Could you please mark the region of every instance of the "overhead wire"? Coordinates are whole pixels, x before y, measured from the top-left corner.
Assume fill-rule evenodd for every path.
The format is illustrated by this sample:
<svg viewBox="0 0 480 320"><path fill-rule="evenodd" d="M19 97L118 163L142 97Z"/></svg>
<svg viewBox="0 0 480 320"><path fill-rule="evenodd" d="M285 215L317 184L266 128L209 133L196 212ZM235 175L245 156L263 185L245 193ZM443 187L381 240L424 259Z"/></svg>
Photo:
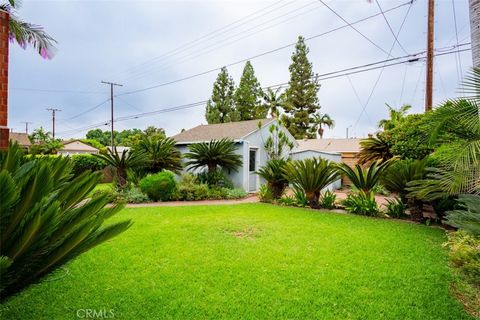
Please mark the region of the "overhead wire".
<svg viewBox="0 0 480 320"><path fill-rule="evenodd" d="M383 10L378 0L375 0L376 3L388 27L388 28L393 36L398 45L406 55L407 54L409 53L407 51L400 42L392 27Z"/></svg>

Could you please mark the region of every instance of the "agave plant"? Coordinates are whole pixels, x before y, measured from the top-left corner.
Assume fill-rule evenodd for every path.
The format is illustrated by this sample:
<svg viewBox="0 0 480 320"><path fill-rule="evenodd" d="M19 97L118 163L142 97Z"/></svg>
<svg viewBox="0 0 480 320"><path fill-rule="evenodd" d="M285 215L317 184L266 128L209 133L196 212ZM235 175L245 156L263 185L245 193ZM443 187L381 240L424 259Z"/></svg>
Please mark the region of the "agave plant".
<svg viewBox="0 0 480 320"><path fill-rule="evenodd" d="M69 158L33 158L29 161L25 160L18 146L10 144L8 151L0 156L0 237L0 299L4 299L36 282L84 252L126 230L131 224L130 220L104 225L105 221L120 210L121 206L105 207L109 200L105 193L88 199L90 193L102 177L99 173L85 172L75 178L72 173L72 164Z"/></svg>
<svg viewBox="0 0 480 320"><path fill-rule="evenodd" d="M181 154L175 147L175 141L171 138L155 139L148 137L146 137L139 142L137 149L143 152L148 158L148 171L154 173L164 170L169 170L173 172L179 172L182 168L181 158Z"/></svg>
<svg viewBox="0 0 480 320"><path fill-rule="evenodd" d="M314 158L308 158L310 159L298 160L288 163L283 170L289 182L297 189L303 190L308 200L309 206L313 208L319 208L319 199L321 191L330 184L339 178L339 175L334 164L326 159Z"/></svg>
<svg viewBox="0 0 480 320"><path fill-rule="evenodd" d="M381 179L382 183L389 191L397 193L400 197L403 203L406 203L407 197L408 192L407 187L409 183L415 180L424 179L426 172L427 158L420 160L415 160L411 159L398 161L388 168Z"/></svg>
<svg viewBox="0 0 480 320"><path fill-rule="evenodd" d="M191 170L207 167L208 172L216 171L218 167L228 170L237 170L242 164L241 156L235 153L236 148L235 143L232 139L225 138L220 140L212 140L209 142L198 143L189 145L189 152L185 154L185 158L191 159L186 162L186 166Z"/></svg>
<svg viewBox="0 0 480 320"><path fill-rule="evenodd" d="M337 165L338 169L351 181L355 188L362 191L367 194L375 188L384 172L393 164L394 160L392 159L385 162L379 160L372 162L369 167L365 168L358 164L353 167L353 168L348 165L344 163Z"/></svg>
<svg viewBox="0 0 480 320"><path fill-rule="evenodd" d="M450 225L467 231L476 236L480 236L480 196L476 195L464 194L459 196L458 200L457 200L459 208L451 211L447 211L447 218L445 222Z"/></svg>
<svg viewBox="0 0 480 320"><path fill-rule="evenodd" d="M264 167L260 168L257 173L260 177L264 178L267 182L268 187L271 191L273 199L279 199L282 195L288 185L288 181L283 172L283 170L288 162L288 161L280 159L275 160L269 160Z"/></svg>
<svg viewBox="0 0 480 320"><path fill-rule="evenodd" d="M360 140L360 151L358 155L360 164L364 164L369 163L373 161L381 160L382 162L386 161L390 159L394 156L390 150L390 144L381 132L375 136Z"/></svg>
<svg viewBox="0 0 480 320"><path fill-rule="evenodd" d="M127 185L127 179L128 171L138 169L144 167L148 159L145 153L136 151L129 150L119 153L115 147L113 150L108 149L108 154L94 154L98 157L103 160L108 164L115 168L118 185L121 190Z"/></svg>

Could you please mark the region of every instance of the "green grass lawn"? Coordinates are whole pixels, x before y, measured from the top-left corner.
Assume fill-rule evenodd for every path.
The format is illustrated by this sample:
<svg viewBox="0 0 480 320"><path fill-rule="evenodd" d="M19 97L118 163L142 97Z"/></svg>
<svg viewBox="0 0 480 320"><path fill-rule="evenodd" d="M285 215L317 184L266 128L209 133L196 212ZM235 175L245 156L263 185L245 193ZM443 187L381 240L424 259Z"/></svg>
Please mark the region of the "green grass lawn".
<svg viewBox="0 0 480 320"><path fill-rule="evenodd" d="M116 319L349 319L470 319L448 291L452 277L447 265L446 251L441 246L445 239L444 230L403 222L261 204L246 205L147 208L125 209L114 219L132 218L135 222L132 228L118 237L88 252L46 280L30 288L0 306L0 319L77 319L77 309L113 310Z"/></svg>

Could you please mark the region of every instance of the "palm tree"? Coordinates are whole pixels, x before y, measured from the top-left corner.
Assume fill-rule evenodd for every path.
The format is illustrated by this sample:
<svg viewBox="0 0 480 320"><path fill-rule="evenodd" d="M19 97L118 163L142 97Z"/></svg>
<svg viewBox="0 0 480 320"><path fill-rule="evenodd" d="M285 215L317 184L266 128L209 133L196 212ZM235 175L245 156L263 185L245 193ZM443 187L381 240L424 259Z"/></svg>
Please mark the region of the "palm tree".
<svg viewBox="0 0 480 320"><path fill-rule="evenodd" d="M378 126L384 130L390 130L403 121L411 107L410 105L404 105L398 109L396 109L392 107L387 104L387 107L389 111L389 119L383 119L379 121Z"/></svg>
<svg viewBox="0 0 480 320"><path fill-rule="evenodd" d="M283 171L289 161L281 159L274 159L268 161L266 165L258 170L257 174L263 178L267 181L267 185L272 194L272 199L279 199L288 185L288 181Z"/></svg>
<svg viewBox="0 0 480 320"><path fill-rule="evenodd" d="M105 207L109 201L108 195L104 194L90 198L90 194L101 178L101 174L87 172L75 177L71 174L73 165L69 158L28 158L26 163L18 144L10 144L7 152L0 154L0 236L0 300L7 298L41 279L86 251L128 229L132 223L128 220L104 225L106 221L120 210L122 206Z"/></svg>
<svg viewBox="0 0 480 320"><path fill-rule="evenodd" d="M112 152L112 150L108 148L108 154L95 154L95 156L105 161L109 165L111 165L114 169L115 167L118 187L122 189L127 185L127 176L128 170L133 170L138 169L144 167L147 161L148 157L142 152L127 150L120 154L115 147Z"/></svg>
<svg viewBox="0 0 480 320"><path fill-rule="evenodd" d="M332 128L334 127L334 122L328 114L325 114L317 113L313 115L313 121L314 125L312 129L313 131L317 131L320 138L321 140L323 137L324 131L323 127L324 125L331 129Z"/></svg>
<svg viewBox="0 0 480 320"><path fill-rule="evenodd" d="M53 38L44 31L42 27L32 24L23 21L16 16L16 11L19 7L21 1L15 0L9 0L1 4L0 5L0 10L2 10L9 13L10 18L9 25L9 38L16 41L22 48L26 48L29 45L33 46L42 57L45 58L52 59L55 49L54 45L56 42Z"/></svg>
<svg viewBox="0 0 480 320"><path fill-rule="evenodd" d="M319 198L322 190L339 178L338 172L332 162L325 159L317 158L310 158L302 160L298 160L288 163L283 170L288 180L296 190L302 190L306 196L310 207L315 208L319 208Z"/></svg>
<svg viewBox="0 0 480 320"><path fill-rule="evenodd" d="M380 160L383 162L394 157L390 149L390 144L381 132L380 133L376 135L365 139L360 140L360 151L358 155L359 159L358 162L361 164L369 163L370 162Z"/></svg>
<svg viewBox="0 0 480 320"><path fill-rule="evenodd" d="M175 141L171 138L164 138L158 139L145 136L139 143L137 149L145 153L149 160L148 171L155 173L164 170L169 170L173 172L179 172L182 168L181 158L181 154L175 147Z"/></svg>
<svg viewBox="0 0 480 320"><path fill-rule="evenodd" d="M197 143L189 145L189 152L185 154L185 158L192 159L186 162L186 166L191 170L202 168L206 166L209 173L213 173L219 167L228 170L236 170L243 164L241 155L235 153L236 148L235 143L232 139L225 138L218 140L212 140L209 142Z"/></svg>
<svg viewBox="0 0 480 320"><path fill-rule="evenodd" d="M268 108L270 115L274 118L279 118L280 110L284 102L284 97L283 93L280 93L282 87L278 87L275 91L270 88L268 88L266 92L264 94L264 98L267 109Z"/></svg>
<svg viewBox="0 0 480 320"><path fill-rule="evenodd" d="M391 159L383 163L379 160L375 161L367 168L363 168L360 164L356 164L353 168L346 164L342 163L337 165L338 169L348 178L357 189L362 191L368 194L378 183L380 179L384 173L393 163L396 159Z"/></svg>

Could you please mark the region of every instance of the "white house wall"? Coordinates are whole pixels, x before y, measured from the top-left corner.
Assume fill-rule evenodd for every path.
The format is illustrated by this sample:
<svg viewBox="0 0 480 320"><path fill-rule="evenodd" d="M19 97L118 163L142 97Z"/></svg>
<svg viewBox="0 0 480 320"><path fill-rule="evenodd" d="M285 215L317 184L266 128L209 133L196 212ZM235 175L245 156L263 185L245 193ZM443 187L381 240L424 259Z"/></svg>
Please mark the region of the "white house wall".
<svg viewBox="0 0 480 320"><path fill-rule="evenodd" d="M304 150L306 151L296 152L291 155L292 160L301 160L309 158L319 157L333 162L340 163L341 163L341 154L339 153L331 153L316 151L308 150ZM325 188L332 191L341 188L341 179L338 179L338 180L334 182Z"/></svg>

